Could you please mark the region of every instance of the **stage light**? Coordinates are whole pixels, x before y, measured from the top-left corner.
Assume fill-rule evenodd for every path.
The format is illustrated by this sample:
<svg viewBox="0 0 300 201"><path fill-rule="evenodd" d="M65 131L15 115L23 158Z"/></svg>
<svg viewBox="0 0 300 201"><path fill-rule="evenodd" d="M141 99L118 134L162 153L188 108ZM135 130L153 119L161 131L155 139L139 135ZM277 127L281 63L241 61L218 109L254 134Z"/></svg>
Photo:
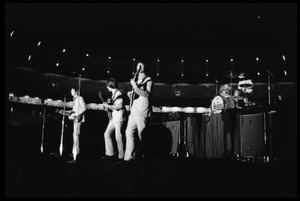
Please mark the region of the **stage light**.
<svg viewBox="0 0 300 201"><path fill-rule="evenodd" d="M14 32L13 30L10 34L11 39L12 37L14 33Z"/></svg>
<svg viewBox="0 0 300 201"><path fill-rule="evenodd" d="M206 63L208 63L208 60L206 60Z"/></svg>
<svg viewBox="0 0 300 201"><path fill-rule="evenodd" d="M287 71L285 69L284 72L285 76L287 76Z"/></svg>
<svg viewBox="0 0 300 201"><path fill-rule="evenodd" d="M65 52L66 50L67 49L63 49L62 52Z"/></svg>
<svg viewBox="0 0 300 201"><path fill-rule="evenodd" d="M111 73L109 72L111 71L107 71L107 74Z"/></svg>
<svg viewBox="0 0 300 201"><path fill-rule="evenodd" d="M260 72L257 72L257 75L260 76Z"/></svg>
<svg viewBox="0 0 300 201"><path fill-rule="evenodd" d="M40 40L37 45L38 46L40 46L41 42Z"/></svg>
<svg viewBox="0 0 300 201"><path fill-rule="evenodd" d="M56 66L59 66L59 63L56 63Z"/></svg>
<svg viewBox="0 0 300 201"><path fill-rule="evenodd" d="M29 62L31 58L31 55L29 55L28 60Z"/></svg>
<svg viewBox="0 0 300 201"><path fill-rule="evenodd" d="M208 77L208 75L210 74L206 73L206 77Z"/></svg>
<svg viewBox="0 0 300 201"><path fill-rule="evenodd" d="M286 60L284 55L282 55L283 60L285 61Z"/></svg>
<svg viewBox="0 0 300 201"><path fill-rule="evenodd" d="M182 64L184 61L185 60L181 60Z"/></svg>
<svg viewBox="0 0 300 201"><path fill-rule="evenodd" d="M135 58L133 58L133 61L135 61Z"/></svg>
<svg viewBox="0 0 300 201"><path fill-rule="evenodd" d="M260 19L260 16L258 16L258 19Z"/></svg>
<svg viewBox="0 0 300 201"><path fill-rule="evenodd" d="M159 58L158 60L157 58L157 62L160 62Z"/></svg>
<svg viewBox="0 0 300 201"><path fill-rule="evenodd" d="M89 57L89 54L87 52L86 57Z"/></svg>
<svg viewBox="0 0 300 201"><path fill-rule="evenodd" d="M229 60L232 62L233 60L234 59Z"/></svg>
<svg viewBox="0 0 300 201"><path fill-rule="evenodd" d="M159 76L159 73L157 73L157 76Z"/></svg>
<svg viewBox="0 0 300 201"><path fill-rule="evenodd" d="M110 55L108 58L109 59L111 59Z"/></svg>
<svg viewBox="0 0 300 201"><path fill-rule="evenodd" d="M85 68L83 66L82 71L85 71Z"/></svg>
<svg viewBox="0 0 300 201"><path fill-rule="evenodd" d="M259 61L259 59L260 58L256 57L256 60Z"/></svg>

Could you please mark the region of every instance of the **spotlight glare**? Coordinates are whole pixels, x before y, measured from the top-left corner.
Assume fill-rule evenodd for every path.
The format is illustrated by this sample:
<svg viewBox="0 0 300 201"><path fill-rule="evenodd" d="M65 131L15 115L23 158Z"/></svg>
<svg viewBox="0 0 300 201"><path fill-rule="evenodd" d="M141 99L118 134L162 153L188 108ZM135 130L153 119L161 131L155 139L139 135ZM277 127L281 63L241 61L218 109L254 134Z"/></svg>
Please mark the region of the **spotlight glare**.
<svg viewBox="0 0 300 201"><path fill-rule="evenodd" d="M206 63L208 63L208 59L207 58Z"/></svg>
<svg viewBox="0 0 300 201"><path fill-rule="evenodd" d="M133 58L133 61L135 61L135 58Z"/></svg>
<svg viewBox="0 0 300 201"><path fill-rule="evenodd" d="M11 39L12 37L14 33L14 32L13 30L10 34Z"/></svg>
<svg viewBox="0 0 300 201"><path fill-rule="evenodd" d="M285 61L286 60L284 55L282 55L283 60Z"/></svg>
<svg viewBox="0 0 300 201"><path fill-rule="evenodd" d="M31 58L31 55L29 55L28 60L29 62Z"/></svg>
<svg viewBox="0 0 300 201"><path fill-rule="evenodd" d="M67 49L63 49L62 52L65 52L66 50Z"/></svg>
<svg viewBox="0 0 300 201"><path fill-rule="evenodd" d="M87 52L86 57L89 57L89 54Z"/></svg>
<svg viewBox="0 0 300 201"><path fill-rule="evenodd" d="M260 76L260 72L257 72L257 75Z"/></svg>
<svg viewBox="0 0 300 201"><path fill-rule="evenodd" d="M233 61L233 59L229 60L232 61Z"/></svg>
<svg viewBox="0 0 300 201"><path fill-rule="evenodd" d="M260 58L256 57L256 60L259 61L259 59Z"/></svg>
<svg viewBox="0 0 300 201"><path fill-rule="evenodd" d="M82 71L85 71L85 68L83 66Z"/></svg>
<svg viewBox="0 0 300 201"><path fill-rule="evenodd" d="M184 61L185 60L181 60L182 64Z"/></svg>
<svg viewBox="0 0 300 201"><path fill-rule="evenodd" d="M38 46L40 46L41 42L40 40L37 45Z"/></svg>
<svg viewBox="0 0 300 201"><path fill-rule="evenodd" d="M108 58L109 59L111 59L110 55Z"/></svg>
<svg viewBox="0 0 300 201"><path fill-rule="evenodd" d="M287 71L285 69L284 72L285 76L287 76Z"/></svg>
<svg viewBox="0 0 300 201"><path fill-rule="evenodd" d="M56 63L56 66L59 66L59 63Z"/></svg>
<svg viewBox="0 0 300 201"><path fill-rule="evenodd" d="M109 74L110 72L108 69L107 73Z"/></svg>
<svg viewBox="0 0 300 201"><path fill-rule="evenodd" d="M158 62L160 62L159 58L157 61Z"/></svg>

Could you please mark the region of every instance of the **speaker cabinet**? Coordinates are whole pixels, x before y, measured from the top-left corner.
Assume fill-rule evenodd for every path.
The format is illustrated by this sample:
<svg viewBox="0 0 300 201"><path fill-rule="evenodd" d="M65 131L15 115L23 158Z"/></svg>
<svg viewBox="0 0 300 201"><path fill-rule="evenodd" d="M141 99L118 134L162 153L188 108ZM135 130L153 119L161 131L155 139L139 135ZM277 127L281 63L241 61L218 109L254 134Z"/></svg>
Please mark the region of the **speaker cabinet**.
<svg viewBox="0 0 300 201"><path fill-rule="evenodd" d="M261 113L257 114L246 114L240 115L237 119L237 127L238 127L235 140L235 153L236 155L240 155L242 157L257 157L265 155L265 143L266 139L265 130L265 115L264 113Z"/></svg>
<svg viewBox="0 0 300 201"><path fill-rule="evenodd" d="M162 125L164 125L171 133L171 148L169 152L171 154L177 153L178 151L179 140L180 134L180 121L169 121L167 122L163 122Z"/></svg>

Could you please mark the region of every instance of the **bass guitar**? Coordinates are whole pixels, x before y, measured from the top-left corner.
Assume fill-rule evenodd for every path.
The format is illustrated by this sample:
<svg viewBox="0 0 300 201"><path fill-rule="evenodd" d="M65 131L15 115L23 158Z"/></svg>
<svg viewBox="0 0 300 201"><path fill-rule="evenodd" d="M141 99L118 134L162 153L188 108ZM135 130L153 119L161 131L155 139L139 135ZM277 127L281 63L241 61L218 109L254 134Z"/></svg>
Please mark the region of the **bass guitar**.
<svg viewBox="0 0 300 201"><path fill-rule="evenodd" d="M68 116L69 119L75 122L80 122L81 121L83 116L82 115L82 114L77 116L71 115L75 112L73 111L68 111L60 110L59 113L63 115Z"/></svg>
<svg viewBox="0 0 300 201"><path fill-rule="evenodd" d="M107 108L105 108L105 110L107 113L109 119L113 118L112 117L112 110L111 110ZM105 100L103 96L102 97L102 92L99 92L98 95L102 102L104 103L111 104L106 101Z"/></svg>

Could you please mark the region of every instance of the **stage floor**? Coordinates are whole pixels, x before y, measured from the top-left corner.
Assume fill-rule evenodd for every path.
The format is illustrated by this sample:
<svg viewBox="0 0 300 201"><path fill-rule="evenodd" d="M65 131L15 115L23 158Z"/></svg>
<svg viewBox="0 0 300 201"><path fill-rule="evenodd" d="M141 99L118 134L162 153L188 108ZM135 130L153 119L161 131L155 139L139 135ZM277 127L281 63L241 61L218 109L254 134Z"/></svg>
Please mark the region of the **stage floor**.
<svg viewBox="0 0 300 201"><path fill-rule="evenodd" d="M235 159L210 159L189 157L155 156L150 156L147 158L126 163L119 164L115 161L108 161L102 160L100 155L86 156L82 155L77 164L70 164L66 162L72 158L68 156L37 154L25 155L18 157L7 156L6 161L6 184L5 189L6 197L297 197L297 167L295 158L287 158L267 163L260 161L239 161Z"/></svg>

